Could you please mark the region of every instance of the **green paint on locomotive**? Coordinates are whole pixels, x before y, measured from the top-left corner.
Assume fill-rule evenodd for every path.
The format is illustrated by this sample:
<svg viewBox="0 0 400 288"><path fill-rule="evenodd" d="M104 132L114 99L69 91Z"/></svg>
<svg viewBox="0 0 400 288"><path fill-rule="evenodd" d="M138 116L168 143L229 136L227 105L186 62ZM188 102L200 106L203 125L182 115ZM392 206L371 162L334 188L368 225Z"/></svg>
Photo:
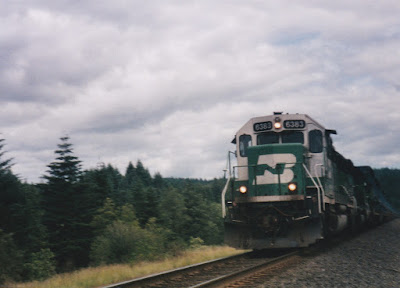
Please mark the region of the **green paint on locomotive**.
<svg viewBox="0 0 400 288"><path fill-rule="evenodd" d="M305 176L303 170L305 147L301 144L293 143L288 144L273 144L254 146L248 148L248 172L249 178L246 184L248 188L247 197L258 196L265 196L305 194ZM297 187L296 191L291 191L287 188L289 183L295 183ZM243 185L243 180L235 184L236 191L240 185Z"/></svg>

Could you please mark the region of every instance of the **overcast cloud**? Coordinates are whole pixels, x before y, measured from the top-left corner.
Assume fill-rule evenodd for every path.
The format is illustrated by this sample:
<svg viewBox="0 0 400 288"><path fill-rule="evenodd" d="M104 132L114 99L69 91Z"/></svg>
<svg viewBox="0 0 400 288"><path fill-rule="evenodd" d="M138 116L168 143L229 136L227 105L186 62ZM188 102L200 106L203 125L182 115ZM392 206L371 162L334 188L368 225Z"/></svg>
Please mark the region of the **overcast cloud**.
<svg viewBox="0 0 400 288"><path fill-rule="evenodd" d="M234 149L230 142L238 129L251 117L267 115L275 111L308 114L326 127L339 131L334 139L337 150L358 165L400 168L400 112L400 1L392 1L122 1L0 1L0 137L6 139L7 157L15 157L13 171L29 182L38 182L51 162L60 137L68 134L85 169L95 168L98 162L110 163L124 173L129 161L141 160L151 173L160 172L163 176L209 178L222 176L228 150Z"/></svg>

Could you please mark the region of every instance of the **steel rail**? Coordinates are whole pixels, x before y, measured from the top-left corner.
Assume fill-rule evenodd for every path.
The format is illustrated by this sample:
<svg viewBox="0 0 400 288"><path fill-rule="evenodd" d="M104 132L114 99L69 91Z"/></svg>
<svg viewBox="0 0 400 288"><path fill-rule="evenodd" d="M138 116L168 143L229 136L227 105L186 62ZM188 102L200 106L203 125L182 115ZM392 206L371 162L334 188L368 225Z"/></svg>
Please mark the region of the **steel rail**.
<svg viewBox="0 0 400 288"><path fill-rule="evenodd" d="M299 254L299 250L288 253L278 257L269 260L251 267L235 272L224 275L204 282L190 287L191 288L201 288L220 287L229 283L231 283L247 276L255 273L266 268L271 265L279 262L286 259Z"/></svg>
<svg viewBox="0 0 400 288"><path fill-rule="evenodd" d="M179 268L167 271L146 276L125 281L113 284L107 286L103 286L100 288L125 288L144 287L149 284L164 280L165 279L171 278L178 275L182 273L186 273L201 269L203 269L213 265L238 258L245 257L253 253L254 252L248 252L240 254L216 259L204 262L186 266Z"/></svg>

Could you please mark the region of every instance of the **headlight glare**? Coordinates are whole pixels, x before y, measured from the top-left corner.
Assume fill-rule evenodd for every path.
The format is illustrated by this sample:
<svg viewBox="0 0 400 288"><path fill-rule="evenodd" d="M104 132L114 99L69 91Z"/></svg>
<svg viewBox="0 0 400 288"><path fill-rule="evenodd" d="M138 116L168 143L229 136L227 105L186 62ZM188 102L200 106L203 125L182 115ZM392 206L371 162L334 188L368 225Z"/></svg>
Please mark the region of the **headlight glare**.
<svg viewBox="0 0 400 288"><path fill-rule="evenodd" d="M289 183L288 188L291 192L293 192L297 190L297 184L295 183Z"/></svg>
<svg viewBox="0 0 400 288"><path fill-rule="evenodd" d="M243 194L247 193L247 187L243 185L239 187L239 192Z"/></svg>

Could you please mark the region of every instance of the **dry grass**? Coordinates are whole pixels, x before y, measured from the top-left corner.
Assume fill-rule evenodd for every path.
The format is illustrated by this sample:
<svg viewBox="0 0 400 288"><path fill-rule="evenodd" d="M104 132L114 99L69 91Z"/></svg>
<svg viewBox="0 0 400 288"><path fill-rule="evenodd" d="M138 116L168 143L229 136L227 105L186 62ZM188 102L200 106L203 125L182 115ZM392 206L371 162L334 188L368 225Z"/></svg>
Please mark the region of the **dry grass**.
<svg viewBox="0 0 400 288"><path fill-rule="evenodd" d="M127 264L112 265L89 268L70 273L60 274L42 282L16 283L7 284L6 287L25 288L52 288L56 287L61 288L80 288L99 287L123 281L156 273L210 260L237 254L245 252L242 250L236 250L232 248L224 246L208 246L184 252L181 256L166 259L161 261L153 262L145 262L135 263L131 265Z"/></svg>

